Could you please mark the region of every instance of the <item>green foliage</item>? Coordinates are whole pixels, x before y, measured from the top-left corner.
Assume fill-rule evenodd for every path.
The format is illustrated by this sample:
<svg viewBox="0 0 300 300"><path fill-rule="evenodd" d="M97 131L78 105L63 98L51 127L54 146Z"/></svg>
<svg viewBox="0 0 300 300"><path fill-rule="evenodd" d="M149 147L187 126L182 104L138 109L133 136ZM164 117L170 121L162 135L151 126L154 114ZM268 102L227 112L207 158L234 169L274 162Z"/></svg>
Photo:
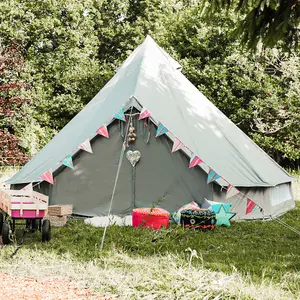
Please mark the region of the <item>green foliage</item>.
<svg viewBox="0 0 300 300"><path fill-rule="evenodd" d="M287 166L297 167L300 158L299 145L299 57L296 52L291 51L288 55L280 48L253 54L240 48L241 40L232 36L239 21L235 11L231 10L215 12L210 18L205 17L199 7L202 2L198 1L150 0L103 0L78 2L74 0L36 1L1 1L0 6L0 33L5 44L15 41L21 45L24 59L24 70L19 76L26 84L25 96L33 101L32 105L28 105L14 119L15 134L22 139L22 144L30 155L34 154L44 145L89 102L113 75L116 69L143 40L148 33L183 66L183 72L195 86L247 134L279 162ZM221 8L231 1L218 1Z"/></svg>
<svg viewBox="0 0 300 300"><path fill-rule="evenodd" d="M3 19L0 26L0 31L4 33L6 41L17 40L23 47L26 66L26 72L23 77L31 88L29 94L36 107L34 116L42 126L47 126L55 130L59 129L69 121L82 107L83 103L87 103L98 90L100 65L96 58L98 41L95 33L92 29L95 25L96 16L86 8L90 6L92 2L85 1L85 4L74 3L74 1L56 1L56 6L50 1L23 1L15 2L5 2L1 4L1 8L8 13L2 15Z"/></svg>
<svg viewBox="0 0 300 300"><path fill-rule="evenodd" d="M18 137L15 134L15 127L14 120L20 112L25 103L29 103L31 101L21 95L24 88L24 83L19 79L18 75L23 69L24 62L20 50L20 46L16 43L12 43L9 45L5 46L0 43L0 165L2 166L20 164L28 161L28 157L25 155L24 150L20 146Z"/></svg>
<svg viewBox="0 0 300 300"><path fill-rule="evenodd" d="M296 169L290 169L289 167L286 171L293 176L294 176L294 177L299 179L300 177L300 168Z"/></svg>
<svg viewBox="0 0 300 300"><path fill-rule="evenodd" d="M104 248L104 252L100 253L99 248L104 228L96 228L85 224L80 220L72 220L65 227L53 229L52 240L44 245L40 241L40 233L33 235L27 235L24 243L24 247L43 249L56 252L61 255L68 253L80 261L91 261L97 258L101 259L102 255L108 255L112 252L124 252L133 256L143 256L147 257L170 254L175 254L187 261L190 257L190 253L185 250L189 248L197 251L198 255L202 260L193 259L193 264L211 269L230 273L236 268L239 273L251 276L253 280L259 280L266 278L279 282L285 273L297 273L300 269L298 257L300 255L297 235L274 221L266 222L258 221L254 222L233 222L231 227L218 227L214 230L206 233L182 228L176 225L172 226L168 229L163 229L156 231L145 229L129 227L110 226L107 230ZM299 230L300 226L300 207L297 203L297 208L280 218Z"/></svg>
<svg viewBox="0 0 300 300"><path fill-rule="evenodd" d="M223 9L228 9L232 8L241 13L241 17L236 27L235 36L239 36L244 44L245 44L250 48L255 49L261 41L264 46L271 47L280 45L287 50L298 48L300 34L299 33L300 8L299 1L295 0L258 0L260 1L244 0L235 1L229 0L224 1L214 0L212 1L205 1L202 7L208 17L210 17L216 12L218 12Z"/></svg>

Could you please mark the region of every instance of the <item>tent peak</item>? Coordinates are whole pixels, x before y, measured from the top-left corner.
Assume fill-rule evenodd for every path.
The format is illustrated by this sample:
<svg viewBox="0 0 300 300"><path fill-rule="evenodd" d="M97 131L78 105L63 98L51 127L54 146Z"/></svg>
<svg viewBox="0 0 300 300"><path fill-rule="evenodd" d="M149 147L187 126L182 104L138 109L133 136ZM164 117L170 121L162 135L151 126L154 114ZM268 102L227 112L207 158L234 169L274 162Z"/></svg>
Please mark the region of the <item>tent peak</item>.
<svg viewBox="0 0 300 300"><path fill-rule="evenodd" d="M160 47L150 35L147 35L143 42L134 50L131 54L115 71L116 73L123 69L123 70L134 65L137 70L141 70L141 66L144 65L146 70L156 66L165 68L170 68L174 71L182 71L182 66L173 58L162 48ZM136 79L140 78L137 74Z"/></svg>
<svg viewBox="0 0 300 300"><path fill-rule="evenodd" d="M174 70L178 70L180 71L182 70L182 66L161 47L157 44L155 40L149 35L147 35L145 39L141 45L140 45L144 52L145 54L145 51L149 50L151 58L154 59L154 63L161 59L162 56L166 64L173 68Z"/></svg>
<svg viewBox="0 0 300 300"><path fill-rule="evenodd" d="M155 40L148 34L147 33L145 40L144 41L150 40L153 41Z"/></svg>

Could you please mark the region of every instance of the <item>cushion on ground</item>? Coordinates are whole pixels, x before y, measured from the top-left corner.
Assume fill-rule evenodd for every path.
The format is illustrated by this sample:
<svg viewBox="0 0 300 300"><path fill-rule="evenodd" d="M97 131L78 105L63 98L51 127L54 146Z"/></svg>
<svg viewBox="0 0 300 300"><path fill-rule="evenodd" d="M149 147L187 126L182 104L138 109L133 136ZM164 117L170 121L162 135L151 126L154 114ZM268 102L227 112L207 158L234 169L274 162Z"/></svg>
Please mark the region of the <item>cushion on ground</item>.
<svg viewBox="0 0 300 300"><path fill-rule="evenodd" d="M205 199L204 204L203 202L203 207L213 210L216 214L216 220L217 218L216 226L219 226L224 225L229 227L231 224L230 225L230 221L235 215L235 213L230 211L232 204L230 203L226 203L216 202Z"/></svg>
<svg viewBox="0 0 300 300"><path fill-rule="evenodd" d="M187 228L199 229L204 231L213 229L216 225L216 215L214 211L207 209L194 208L192 209L186 209L182 211L181 212L181 217L180 221L181 225Z"/></svg>
<svg viewBox="0 0 300 300"><path fill-rule="evenodd" d="M193 201L194 202L191 202L181 207L175 212L172 213L171 217L173 222L177 223L175 224L180 224L181 214L182 211L188 209L200 209L200 207L197 203Z"/></svg>
<svg viewBox="0 0 300 300"><path fill-rule="evenodd" d="M146 208L138 208L133 210L132 215L132 226L134 227L138 227L140 226L150 228L156 230L162 227L163 226L168 227L169 223L169 212L163 209L159 208L152 208L154 209Z"/></svg>

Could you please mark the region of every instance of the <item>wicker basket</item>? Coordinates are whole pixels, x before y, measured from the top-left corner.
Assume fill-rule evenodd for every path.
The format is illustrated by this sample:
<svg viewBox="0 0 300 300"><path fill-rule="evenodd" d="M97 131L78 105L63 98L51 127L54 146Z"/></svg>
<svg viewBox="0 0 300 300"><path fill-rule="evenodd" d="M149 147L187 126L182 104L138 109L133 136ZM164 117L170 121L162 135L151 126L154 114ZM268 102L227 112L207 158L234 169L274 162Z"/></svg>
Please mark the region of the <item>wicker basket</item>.
<svg viewBox="0 0 300 300"><path fill-rule="evenodd" d="M72 205L53 205L48 207L48 214L52 216L64 216L71 215L72 213L72 209L73 209Z"/></svg>
<svg viewBox="0 0 300 300"><path fill-rule="evenodd" d="M66 225L67 221L67 216L54 216L48 215L43 219L46 219L50 221L51 226L56 227L61 227Z"/></svg>

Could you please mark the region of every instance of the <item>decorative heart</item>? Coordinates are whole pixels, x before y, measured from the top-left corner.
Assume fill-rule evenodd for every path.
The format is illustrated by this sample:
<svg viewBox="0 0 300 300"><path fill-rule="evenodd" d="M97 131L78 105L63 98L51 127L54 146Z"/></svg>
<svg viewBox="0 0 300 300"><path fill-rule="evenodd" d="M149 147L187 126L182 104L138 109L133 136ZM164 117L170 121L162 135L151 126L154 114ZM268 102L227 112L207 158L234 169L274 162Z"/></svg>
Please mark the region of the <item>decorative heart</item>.
<svg viewBox="0 0 300 300"><path fill-rule="evenodd" d="M127 150L126 157L133 167L135 167L136 163L140 160L141 154L138 150L133 151L129 150L128 152Z"/></svg>

